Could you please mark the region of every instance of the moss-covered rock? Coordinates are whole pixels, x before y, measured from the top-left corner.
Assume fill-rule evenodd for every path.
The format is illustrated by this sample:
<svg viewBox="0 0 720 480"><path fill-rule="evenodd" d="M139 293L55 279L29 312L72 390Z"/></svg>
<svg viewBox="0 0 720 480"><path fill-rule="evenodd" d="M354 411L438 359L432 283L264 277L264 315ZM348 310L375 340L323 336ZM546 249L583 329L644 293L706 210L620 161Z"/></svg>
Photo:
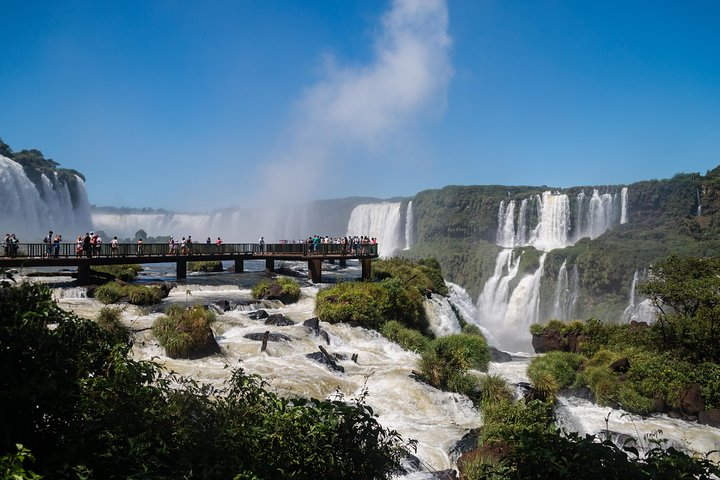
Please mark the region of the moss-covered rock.
<svg viewBox="0 0 720 480"><path fill-rule="evenodd" d="M166 311L164 316L158 318L153 325L153 332L169 357L174 358L200 358L220 352L220 348L215 339L210 326L215 319L214 313L199 305L186 308L179 305L172 305Z"/></svg>

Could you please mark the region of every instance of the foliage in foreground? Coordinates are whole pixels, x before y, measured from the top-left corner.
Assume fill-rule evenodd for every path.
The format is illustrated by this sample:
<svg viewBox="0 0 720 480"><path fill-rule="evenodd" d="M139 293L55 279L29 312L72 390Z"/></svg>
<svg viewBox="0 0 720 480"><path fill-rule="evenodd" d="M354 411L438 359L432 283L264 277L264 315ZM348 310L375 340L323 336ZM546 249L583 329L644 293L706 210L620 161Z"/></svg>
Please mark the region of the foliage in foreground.
<svg viewBox="0 0 720 480"><path fill-rule="evenodd" d="M417 262L399 258L391 258L387 259L377 259L372 264L373 279L378 280L382 280L388 278L394 278L398 279L405 285L418 289L421 293L430 292L446 296L448 295L448 288L444 281L441 268L439 262L434 258L425 258L417 260Z"/></svg>
<svg viewBox="0 0 720 480"><path fill-rule="evenodd" d="M130 343L118 342L95 322L84 320L60 309L51 299L50 291L42 285L23 284L17 287L0 287L0 394L0 458L4 464L17 454L17 444L22 444L35 458L34 471L49 478L77 478L80 471L84 478L109 479L243 478L272 479L387 479L406 453L399 434L382 428L362 400L355 403L327 400L284 399L266 391L260 378L237 370L220 389L166 373L157 364L129 359Z"/></svg>
<svg viewBox="0 0 720 480"><path fill-rule="evenodd" d="M437 388L465 394L473 398L477 398L479 390L478 379L467 372L471 369L485 371L488 367L490 356L486 341L482 336L463 334L455 334L434 339L427 350L422 352L418 367L423 380Z"/></svg>
<svg viewBox="0 0 720 480"><path fill-rule="evenodd" d="M103 303L108 304L117 302L125 297L130 304L145 306L159 303L166 294L159 286L153 286L127 285L116 282L110 282L96 288L93 295L97 299Z"/></svg>
<svg viewBox="0 0 720 480"><path fill-rule="evenodd" d="M465 480L524 480L528 479L593 480L599 478L612 480L639 479L673 480L682 478L708 480L720 474L720 467L705 459L694 458L672 448L663 449L660 443L645 451L639 451L628 442L625 447L619 447L607 439L590 435L584 436L566 432L554 426L552 419L552 407L550 403L535 400L514 402L505 401L488 405L484 412L484 426L480 444L491 445L505 445L504 454L495 457L478 455L464 468Z"/></svg>

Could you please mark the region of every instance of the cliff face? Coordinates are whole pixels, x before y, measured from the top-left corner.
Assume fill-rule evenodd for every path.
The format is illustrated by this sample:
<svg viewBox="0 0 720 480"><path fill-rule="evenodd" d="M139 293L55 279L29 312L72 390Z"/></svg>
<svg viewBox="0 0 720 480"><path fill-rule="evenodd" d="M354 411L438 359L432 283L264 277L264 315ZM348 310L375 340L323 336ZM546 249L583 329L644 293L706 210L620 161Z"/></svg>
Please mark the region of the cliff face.
<svg viewBox="0 0 720 480"><path fill-rule="evenodd" d="M62 234L68 239L92 227L83 176L75 170L58 168L58 163L44 157L38 150L23 150L15 153L0 139L0 203L3 207L0 211L0 223L8 233L15 233L24 241L39 241L50 229Z"/></svg>
<svg viewBox="0 0 720 480"><path fill-rule="evenodd" d="M416 244L405 254L416 257L431 255L438 258L448 279L465 287L473 299L490 295L505 295L506 309L522 278L537 272L542 274L537 297L538 320L598 317L612 321L627 320L642 301L634 295L634 286L648 276L650 265L672 253L695 255L717 255L720 251L720 171L719 167L705 174L679 174L670 179L641 181L627 186L593 186L553 189L548 187L486 186L453 186L420 192L413 199ZM496 263L501 248L515 248L506 265ZM507 281L507 291L488 292L488 281L495 288L493 282ZM554 222L555 233L537 225ZM541 272L537 270L540 257L544 260ZM549 242L540 242L542 235L548 236Z"/></svg>

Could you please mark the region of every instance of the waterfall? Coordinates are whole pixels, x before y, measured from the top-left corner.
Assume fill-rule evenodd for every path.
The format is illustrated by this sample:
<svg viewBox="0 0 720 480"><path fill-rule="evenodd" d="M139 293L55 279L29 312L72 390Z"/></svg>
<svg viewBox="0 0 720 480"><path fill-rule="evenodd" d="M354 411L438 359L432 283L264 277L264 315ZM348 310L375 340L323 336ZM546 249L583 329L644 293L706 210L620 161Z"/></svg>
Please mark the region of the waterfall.
<svg viewBox="0 0 720 480"><path fill-rule="evenodd" d="M546 254L542 254L539 260L540 265L536 271L521 278L510 294L510 283L517 277L522 253L513 259L513 249L504 249L498 254L493 275L486 283L478 300L478 309L479 323L491 331L499 348L511 351L531 351L529 325L539 322L539 290Z"/></svg>
<svg viewBox="0 0 720 480"><path fill-rule="evenodd" d="M627 197L628 189L627 187L623 187L621 191L621 211L620 224L623 224L627 223Z"/></svg>
<svg viewBox="0 0 720 480"><path fill-rule="evenodd" d="M509 284L517 275L522 254L513 259L513 249L505 249L500 251L496 260L493 276L486 282L478 300L478 313L482 324L487 327L491 326L502 328L507 310L508 306L509 292ZM489 329L496 332L495 327Z"/></svg>
<svg viewBox="0 0 720 480"><path fill-rule="evenodd" d="M519 211L516 241L518 245L525 245L528 243L527 232L527 209L528 199L523 199L521 202L520 213Z"/></svg>
<svg viewBox="0 0 720 480"><path fill-rule="evenodd" d="M699 189L696 189L697 208L696 212L696 216L701 216L702 212L701 199Z"/></svg>
<svg viewBox="0 0 720 480"><path fill-rule="evenodd" d="M352 211L348 224L347 235L365 235L377 238L379 245L379 254L384 257L392 256L395 251L401 249L404 242L400 225L400 202L396 203L383 202L379 203L358 205Z"/></svg>
<svg viewBox="0 0 720 480"><path fill-rule="evenodd" d="M610 193L599 194L598 190L594 188L593 194L590 200L587 223L588 227L586 232L583 232L582 237L588 237L595 239L611 227L613 223L613 197Z"/></svg>
<svg viewBox="0 0 720 480"><path fill-rule="evenodd" d="M540 282L543 274L545 258L547 254L543 253L539 260L540 265L534 274L524 276L513 291L508 302L504 321L501 330L493 330L503 349L510 351L531 351L531 335L529 330L531 325L539 321L539 292Z"/></svg>
<svg viewBox="0 0 720 480"><path fill-rule="evenodd" d="M584 232L587 227L586 221L584 221L586 217L584 211L586 201L586 197L585 193L582 189L576 198L577 203L576 208L575 229L575 233L574 237L576 241L582 238L582 232Z"/></svg>
<svg viewBox="0 0 720 480"><path fill-rule="evenodd" d="M407 207L406 211L405 232L405 251L411 248L413 244L414 218L413 219L412 201L409 201Z"/></svg>
<svg viewBox="0 0 720 480"><path fill-rule="evenodd" d="M566 261L564 261L559 271L557 281L555 293L555 299L553 309L552 318L563 321L568 319L565 314L567 310L564 308L569 297L569 285L566 265Z"/></svg>
<svg viewBox="0 0 720 480"><path fill-rule="evenodd" d="M83 180L76 176L74 184L70 185L61 179L53 172L51 178L44 174L39 175L39 184L35 184L27 175L21 164L0 155L0 217L0 222L9 233L16 233L21 242L38 242L51 230L69 240L74 236L91 228L91 221L87 196Z"/></svg>
<svg viewBox="0 0 720 480"><path fill-rule="evenodd" d="M569 293L567 301L567 308L566 319L574 319L576 314L576 308L577 302L579 295L579 288L580 282L579 273L577 265L573 265L573 268L569 284Z"/></svg>
<svg viewBox="0 0 720 480"><path fill-rule="evenodd" d="M571 244L568 237L570 224L570 212L568 195L562 194L553 194L549 191L542 194L541 201L540 220L536 228L536 235L533 244L538 250L547 251L557 248L563 248Z"/></svg>
<svg viewBox="0 0 720 480"><path fill-rule="evenodd" d="M511 248L515 246L515 235L514 216L515 204L514 200L511 200L506 207L504 201L501 201L498 213L498 221L497 244L507 248Z"/></svg>
<svg viewBox="0 0 720 480"><path fill-rule="evenodd" d="M640 275L637 268L634 273L631 285L628 305L623 313L623 317L624 321L629 322L634 321L650 323L654 322L656 318L657 310L650 299L645 299L638 304L636 294L636 286L638 281L642 278L646 276L646 274Z"/></svg>

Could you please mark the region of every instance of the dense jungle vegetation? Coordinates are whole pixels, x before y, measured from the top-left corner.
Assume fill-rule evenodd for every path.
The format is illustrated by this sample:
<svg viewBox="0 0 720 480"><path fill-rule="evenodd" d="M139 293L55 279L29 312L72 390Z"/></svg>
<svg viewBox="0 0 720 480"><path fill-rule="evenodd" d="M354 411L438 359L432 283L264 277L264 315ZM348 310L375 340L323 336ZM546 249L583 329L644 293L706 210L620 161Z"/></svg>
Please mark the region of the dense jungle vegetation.
<svg viewBox="0 0 720 480"><path fill-rule="evenodd" d="M343 401L281 398L267 390L260 378L237 369L223 387L218 389L167 373L155 363L130 359L130 340L122 333L64 311L53 302L48 287L26 283L17 286L5 280L0 287L0 467L5 478L132 479L206 478L211 479L388 479L406 453L405 444L397 433L382 428L361 399L351 404ZM112 311L105 311L103 317L115 316ZM102 323L112 323L108 317Z"/></svg>

